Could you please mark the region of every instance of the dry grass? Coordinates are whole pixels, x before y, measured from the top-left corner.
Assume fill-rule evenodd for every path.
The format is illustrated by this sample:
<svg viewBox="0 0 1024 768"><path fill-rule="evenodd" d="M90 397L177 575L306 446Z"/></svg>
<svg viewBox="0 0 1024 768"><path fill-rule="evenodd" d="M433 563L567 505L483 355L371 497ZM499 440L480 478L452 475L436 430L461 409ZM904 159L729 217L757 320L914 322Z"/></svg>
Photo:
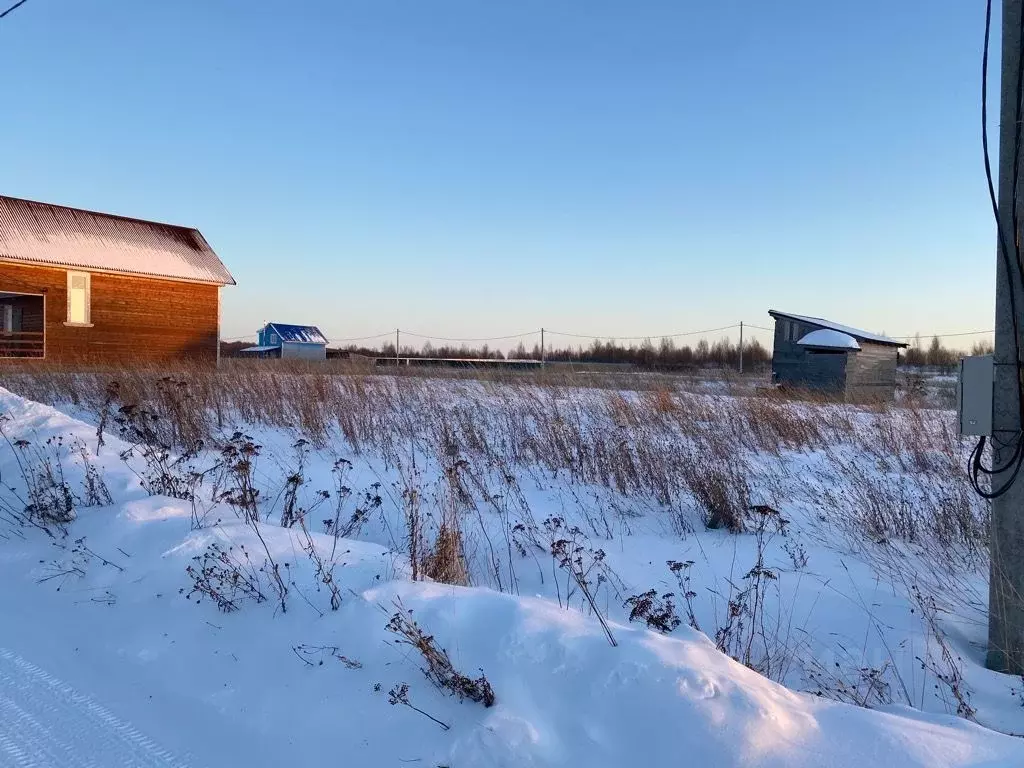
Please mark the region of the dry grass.
<svg viewBox="0 0 1024 768"><path fill-rule="evenodd" d="M930 584L956 583L958 573L987 570L989 505L974 494L963 470L969 448L956 434L954 414L910 401L897 405L847 405L805 395L797 399L766 391L735 397L684 392L664 385L607 390L554 378L508 375L481 379L344 373L336 366L229 364L219 369L98 369L77 372L44 367L0 369L0 384L20 394L56 405L72 404L93 414L96 423L116 424L124 408L158 414L159 442L189 452L198 444L229 451L232 433L261 426L291 430L317 447L343 443L383 459L384 467L403 478L392 497L406 512L405 549L415 575L458 584L484 582L504 591L517 591L516 558L546 551L521 483L555 484L596 536L608 539L640 509L660 513L682 535L701 525L741 532L750 506L768 505L790 516L795 509L812 509L822 543L845 542L893 582L910 563L927 562L927 573L911 575ZM485 520L496 515L500 521L500 537ZM897 547L912 548L916 558L903 557Z"/></svg>
<svg viewBox="0 0 1024 768"><path fill-rule="evenodd" d="M220 445L233 428L259 425L293 430L318 448L342 438L356 451L381 455L389 467L407 465L411 450L443 470L448 478L443 517L447 538L458 539L458 513L472 507L468 486L485 485L516 469L557 476L574 485L603 488L620 496L646 500L669 511L681 532L699 523L739 530L745 509L755 502L783 508L794 499L794 471L821 480L815 501L841 512L850 523L877 541L890 537L916 541L932 536L945 544L984 548L988 509L971 492L961 470L966 448L957 437L951 413L918 407L850 406L807 396L795 401L769 392L739 398L692 394L664 387L607 391L564 381L566 374L548 378L503 375L483 379L342 374L343 368L302 364L266 365L231 361L220 369L98 369L77 372L43 367L0 370L0 384L32 399L53 404L70 403L93 413L97 422L110 422L111 391L118 406L142 408L160 415L168 446ZM813 458L805 469L794 469L793 456ZM433 545L422 539L424 552Z"/></svg>
<svg viewBox="0 0 1024 768"><path fill-rule="evenodd" d="M983 622L985 606L974 576L987 571L989 506L972 491L964 469L970 447L958 437L952 412L928 408L923 397L906 398L899 404L848 405L803 393L798 396L753 390L749 381L720 381L716 395L667 376L606 377L490 372L486 375L451 372L380 374L331 365L242 363L230 361L219 370L134 368L72 371L40 367L0 368L0 385L34 400L86 410L100 426L97 449L104 429L116 430L125 413L153 413L154 443L188 457L201 444L226 460L232 503L251 519L256 509L244 434L258 426L289 430L317 449L342 444L380 459L397 482L356 498L355 511L346 509L345 465L337 464L337 504L328 531L348 536L387 495L404 514L405 531L388 533L408 557L413 577L455 584L486 583L502 591L518 591L517 567L551 571L585 598L592 583L587 558L603 563L600 547L580 544L584 538L610 539L642 511L660 514L681 535L701 526L756 533L751 511L768 508L803 513L822 543L856 552L891 585L924 589L932 617L947 611ZM530 509L526 485L556 490L561 501L577 507L570 532L548 537ZM817 684L859 704L886 700L887 670L868 669L849 679L818 675ZM763 590L759 586L726 599L765 639ZM960 710L968 711L954 657L944 652L930 661ZM642 593L632 605L651 626L669 627L674 607ZM734 654L767 674L782 677L790 660L775 655L771 668L752 662L750 632L735 632L746 644ZM770 571L760 562L748 574L771 583ZM318 574L333 591L330 563L318 565ZM587 608L604 621L598 600L590 594ZM688 586L679 584L693 626ZM156 463L175 461L161 449ZM305 523L305 513L286 518Z"/></svg>
<svg viewBox="0 0 1024 768"><path fill-rule="evenodd" d="M454 666L446 650L437 644L433 635L428 635L412 617L412 611L404 607L400 600L396 600L393 606L395 610L384 628L396 636L395 642L415 649L421 654L424 664L421 669L427 679L440 690L456 696L461 700L467 699L480 703L489 708L494 705L496 698L493 688L484 674L474 679L458 671Z"/></svg>

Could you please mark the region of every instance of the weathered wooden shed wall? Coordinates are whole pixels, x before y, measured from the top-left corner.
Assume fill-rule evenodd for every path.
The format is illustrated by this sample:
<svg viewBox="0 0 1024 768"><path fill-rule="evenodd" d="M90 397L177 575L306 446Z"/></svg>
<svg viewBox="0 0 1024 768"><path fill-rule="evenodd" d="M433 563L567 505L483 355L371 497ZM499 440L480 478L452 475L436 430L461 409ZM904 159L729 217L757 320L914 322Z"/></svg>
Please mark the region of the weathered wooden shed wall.
<svg viewBox="0 0 1024 768"><path fill-rule="evenodd" d="M844 391L846 372L846 354L813 353L798 344L797 340L819 327L793 320L780 318L776 320L773 346L772 371L774 382L792 387L813 389L838 393Z"/></svg>
<svg viewBox="0 0 1024 768"><path fill-rule="evenodd" d="M781 316L775 318L772 367L773 381L779 384L840 394L849 400L862 401L893 398L896 384L897 347L860 339L860 351L826 351L809 349L796 343L805 335L826 326L795 320Z"/></svg>
<svg viewBox="0 0 1024 768"><path fill-rule="evenodd" d="M860 401L882 399L890 399L894 396L896 383L897 353L895 347L860 341L861 351L849 355L846 370L846 394L848 399Z"/></svg>
<svg viewBox="0 0 1024 768"><path fill-rule="evenodd" d="M67 269L0 263L0 291L45 295L45 361L55 363L90 362L107 363L152 362L182 359L214 363L217 357L219 312L219 286L213 285L91 272L91 327L67 326Z"/></svg>

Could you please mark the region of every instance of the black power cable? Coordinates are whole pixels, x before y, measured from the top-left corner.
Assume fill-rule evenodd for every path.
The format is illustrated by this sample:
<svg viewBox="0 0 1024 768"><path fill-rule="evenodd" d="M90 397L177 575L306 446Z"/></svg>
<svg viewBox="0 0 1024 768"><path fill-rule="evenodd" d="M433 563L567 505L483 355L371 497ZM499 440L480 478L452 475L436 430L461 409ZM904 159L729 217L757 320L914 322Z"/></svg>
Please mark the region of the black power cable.
<svg viewBox="0 0 1024 768"><path fill-rule="evenodd" d="M1014 263L1011 262L1001 221L991 168L987 127L987 104L988 62L991 32L992 0L987 0L982 65L982 139L985 169L990 199L997 226L998 246L1007 280L1013 335L1013 345L1017 385L1017 394L1020 423L1024 426L1024 396L1021 392L1023 377L1015 292L1016 284L1014 266L1024 282L1024 267L1021 263L1020 239L1018 235L1018 193L1021 144L1021 102L1024 95L1024 57L1019 57L1017 76L1017 95L1015 107L1015 128L1011 209L1014 238ZM984 498L991 499L1003 495L1015 481L1024 463L1024 436L1018 431L1013 452L1009 460L1000 466L985 467L981 461L987 440L982 436L970 454L968 472L975 491ZM1009 478L997 488L986 491L981 488L980 475L994 476L1013 468ZM1024 13L1020 19L1020 35L1024 39Z"/></svg>
<svg viewBox="0 0 1024 768"><path fill-rule="evenodd" d="M19 7L24 4L28 0L19 0L19 2L14 3L14 4L2 12L0 12L0 19L6 16Z"/></svg>
<svg viewBox="0 0 1024 768"><path fill-rule="evenodd" d="M971 453L969 460L969 469L972 486L978 495L989 500L996 498L1004 494L1015 481L1024 463L1024 443L1018 438L1013 454L1010 459L1004 466L996 468L986 468L982 465L981 460L987 438L982 437ZM986 491L981 486L980 475L983 474L991 476L1005 471L1011 467L1013 468L1010 476L998 489Z"/></svg>

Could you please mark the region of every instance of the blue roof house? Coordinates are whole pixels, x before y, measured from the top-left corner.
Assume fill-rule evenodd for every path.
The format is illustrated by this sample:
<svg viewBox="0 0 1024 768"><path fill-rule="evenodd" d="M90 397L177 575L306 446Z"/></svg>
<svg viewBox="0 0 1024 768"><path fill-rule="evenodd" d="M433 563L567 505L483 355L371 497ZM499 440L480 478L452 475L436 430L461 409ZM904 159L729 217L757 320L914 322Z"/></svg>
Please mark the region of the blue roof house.
<svg viewBox="0 0 1024 768"><path fill-rule="evenodd" d="M267 323L258 333L257 345L240 351L245 354L263 357L289 359L326 360L326 348L328 341L318 327L277 323Z"/></svg>

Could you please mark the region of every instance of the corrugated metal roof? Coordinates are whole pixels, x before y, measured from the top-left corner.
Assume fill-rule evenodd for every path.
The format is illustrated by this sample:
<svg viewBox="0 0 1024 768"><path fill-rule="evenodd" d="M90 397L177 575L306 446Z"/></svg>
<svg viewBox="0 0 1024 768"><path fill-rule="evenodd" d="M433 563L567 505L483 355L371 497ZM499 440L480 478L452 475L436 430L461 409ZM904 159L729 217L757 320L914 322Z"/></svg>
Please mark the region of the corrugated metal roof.
<svg viewBox="0 0 1024 768"><path fill-rule="evenodd" d="M312 343L319 344L327 344L328 340L317 327L277 323L267 323L268 327L273 328L284 342Z"/></svg>
<svg viewBox="0 0 1024 768"><path fill-rule="evenodd" d="M769 315L774 318L779 316L799 321L840 332L851 336L860 341L866 341L902 347L908 347L905 343L880 334L876 334L840 324L821 318L798 315L769 309Z"/></svg>
<svg viewBox="0 0 1024 768"><path fill-rule="evenodd" d="M86 269L91 269L224 285L236 282L198 230L189 228L21 199L0 195L0 259Z"/></svg>

